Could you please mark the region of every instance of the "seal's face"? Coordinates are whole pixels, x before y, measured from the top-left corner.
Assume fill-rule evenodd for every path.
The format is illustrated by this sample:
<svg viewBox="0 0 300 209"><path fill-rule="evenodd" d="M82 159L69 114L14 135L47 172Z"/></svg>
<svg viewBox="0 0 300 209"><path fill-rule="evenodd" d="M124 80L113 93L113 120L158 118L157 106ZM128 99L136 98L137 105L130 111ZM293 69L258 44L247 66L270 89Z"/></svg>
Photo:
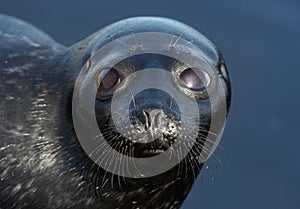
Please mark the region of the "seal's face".
<svg viewBox="0 0 300 209"><path fill-rule="evenodd" d="M95 147L87 151L95 162L101 164L105 156L113 167L114 162L110 162L111 158L121 159L126 158L121 166L134 158L148 158L167 152L167 155L176 156L176 163L158 172L142 173L142 176L151 177L169 170L178 164L188 155L188 164L197 170L213 151L213 146L218 143L216 138L208 138L208 133L217 136L223 127L222 119L226 119L225 94L223 87L226 82L216 69L202 52L190 48L178 52L167 45L170 38L170 34L158 33L162 42L162 46L152 46L154 33L140 33L133 38L140 37L142 48L130 53L131 48L127 48L118 44L129 45L126 41L132 39L132 35L122 37L94 52L87 62L79 77L79 101L80 95L95 95L94 101L88 96L81 100L90 100L90 102L83 102L80 106L86 109L87 116L95 114L97 124L93 127L99 128L98 134L89 137L96 143L92 146L89 140L84 140L88 147ZM217 112L220 120L215 129L211 132L212 111ZM94 121L93 117L82 119L86 115L82 114L78 118L82 121L86 133L91 132L86 121ZM96 104L93 110L88 110L91 102ZM136 173L125 175L127 177L136 177ZM140 163L146 165L154 162L147 161ZM211 145L204 145L207 141ZM187 43L183 41L180 46ZM218 113L223 113L223 118ZM114 173L115 169L113 170L107 169ZM110 154L104 155L105 151ZM154 163L153 168L158 165ZM89 88L94 89L89 92ZM101 147L106 147L109 151ZM80 107L77 111L81 112ZM79 105L74 103L75 107ZM84 138L88 137L84 134Z"/></svg>
<svg viewBox="0 0 300 209"><path fill-rule="evenodd" d="M189 139L196 136L197 140L195 153L201 152L203 143L209 127L210 119L210 106L208 96L206 89L210 83L211 76L203 69L192 69L188 66L173 58L158 54L141 54L123 60L111 69L99 69L99 87L97 96L95 109L99 126L104 134L106 139L114 149L126 155L139 158L155 156L169 149L175 141L178 141L183 149L190 146ZM129 114L129 122L127 122L128 118L118 115L118 123L122 123L121 130L124 134L120 133L116 130L115 123L111 116L111 111L106 111L110 108L113 95L122 93L122 89L129 88L133 82L140 85L144 85L143 81L135 78L126 81L126 77L146 69L150 69L155 76L146 78L150 83L154 83L161 79L159 74L155 75L156 69L163 69L172 75L168 81L173 91L182 92L180 96L189 101L191 96L195 96L202 119L195 116L189 118L189 129L182 129L181 123L185 113L181 111L175 98L166 92L157 88L149 88L141 91L135 95L132 95L130 103L128 107L124 106L120 108L128 108ZM197 124L201 119L201 127ZM119 92L116 91L118 87L121 88ZM195 155L194 161L198 165Z"/></svg>

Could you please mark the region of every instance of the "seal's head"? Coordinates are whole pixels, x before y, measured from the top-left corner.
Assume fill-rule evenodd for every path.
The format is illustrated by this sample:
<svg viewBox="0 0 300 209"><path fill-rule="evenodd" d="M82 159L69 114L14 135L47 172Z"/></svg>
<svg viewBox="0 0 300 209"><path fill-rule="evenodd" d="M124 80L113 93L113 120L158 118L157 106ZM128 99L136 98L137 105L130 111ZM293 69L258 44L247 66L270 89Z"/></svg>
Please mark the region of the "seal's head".
<svg viewBox="0 0 300 209"><path fill-rule="evenodd" d="M146 178L168 173L168 180L175 178L169 173L180 174L177 169L192 169L191 176L197 174L203 164L211 155L219 142L224 126L230 102L230 83L224 62L220 53L211 41L197 31L186 25L170 19L153 17L140 17L127 19L108 26L79 44L74 48L83 60L78 65L82 67L76 82L73 97L73 120L76 133L79 141L84 150L93 161L104 170L119 176L134 178Z"/></svg>

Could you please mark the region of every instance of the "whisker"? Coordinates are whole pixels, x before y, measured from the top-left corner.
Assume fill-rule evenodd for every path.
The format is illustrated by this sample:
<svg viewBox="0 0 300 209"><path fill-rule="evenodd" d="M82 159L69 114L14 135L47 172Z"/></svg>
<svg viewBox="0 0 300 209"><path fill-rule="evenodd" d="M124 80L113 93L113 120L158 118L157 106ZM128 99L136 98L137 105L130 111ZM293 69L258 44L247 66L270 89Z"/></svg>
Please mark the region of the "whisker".
<svg viewBox="0 0 300 209"><path fill-rule="evenodd" d="M128 50L128 52L130 52L132 54L133 49L128 45L124 42L118 39L115 40L125 46Z"/></svg>

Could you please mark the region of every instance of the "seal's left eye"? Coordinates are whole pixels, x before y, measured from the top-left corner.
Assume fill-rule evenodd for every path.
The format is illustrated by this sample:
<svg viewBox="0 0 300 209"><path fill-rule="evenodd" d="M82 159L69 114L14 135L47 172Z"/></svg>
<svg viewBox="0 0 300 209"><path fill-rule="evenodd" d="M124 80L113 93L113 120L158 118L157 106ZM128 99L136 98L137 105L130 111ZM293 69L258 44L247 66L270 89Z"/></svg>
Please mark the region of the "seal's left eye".
<svg viewBox="0 0 300 209"><path fill-rule="evenodd" d="M179 75L181 85L190 89L194 91L201 91L205 90L208 86L210 82L210 77L208 73L203 70L199 69L195 69L187 68Z"/></svg>
<svg viewBox="0 0 300 209"><path fill-rule="evenodd" d="M102 90L107 90L111 89L115 87L120 83L121 79L119 74L116 70L112 68L113 69L106 69L102 70L100 74L98 79L100 83L99 89Z"/></svg>

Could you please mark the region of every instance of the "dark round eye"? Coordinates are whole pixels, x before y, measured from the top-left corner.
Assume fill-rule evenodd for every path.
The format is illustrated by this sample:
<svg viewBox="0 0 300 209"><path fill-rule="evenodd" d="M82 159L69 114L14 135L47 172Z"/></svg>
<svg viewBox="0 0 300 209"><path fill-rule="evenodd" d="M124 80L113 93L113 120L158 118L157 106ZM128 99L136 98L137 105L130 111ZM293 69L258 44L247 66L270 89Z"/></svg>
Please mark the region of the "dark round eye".
<svg viewBox="0 0 300 209"><path fill-rule="evenodd" d="M210 78L208 73L200 69L194 69L188 68L184 70L179 76L182 85L192 90L197 91L202 91L206 89L210 82Z"/></svg>
<svg viewBox="0 0 300 209"><path fill-rule="evenodd" d="M111 89L115 87L120 83L121 79L119 74L116 70L112 68L113 69L106 69L102 70L100 74L98 79L100 83L99 89L102 90L107 90Z"/></svg>

